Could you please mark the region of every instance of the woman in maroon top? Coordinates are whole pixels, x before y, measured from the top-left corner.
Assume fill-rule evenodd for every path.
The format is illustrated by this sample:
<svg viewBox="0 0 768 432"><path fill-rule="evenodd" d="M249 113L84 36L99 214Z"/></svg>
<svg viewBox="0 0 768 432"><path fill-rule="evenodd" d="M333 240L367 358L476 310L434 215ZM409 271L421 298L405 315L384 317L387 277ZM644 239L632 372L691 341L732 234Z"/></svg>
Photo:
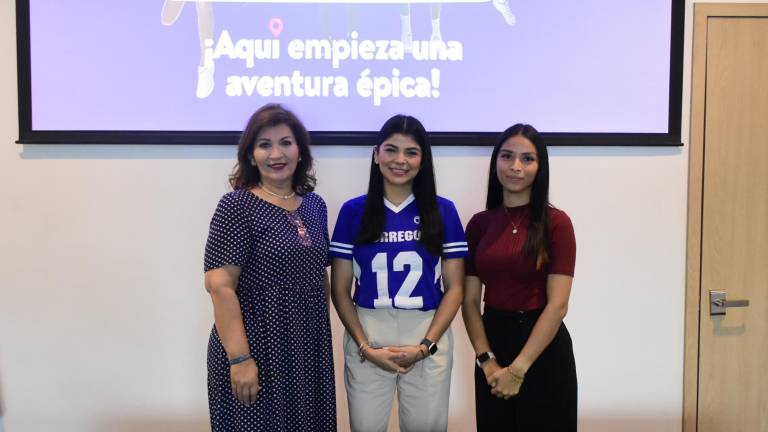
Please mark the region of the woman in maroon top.
<svg viewBox="0 0 768 432"><path fill-rule="evenodd" d="M470 254L466 264L465 294L462 311L468 334L477 355L475 376L477 431L576 431L577 403L577 387L574 358L570 336L562 321L567 311L575 264L575 237L570 219L564 212L553 207L548 203L549 169L547 149L536 129L529 125L517 124L503 132L492 152L486 210L473 216L466 228ZM481 293L485 284L484 311L481 317Z"/></svg>

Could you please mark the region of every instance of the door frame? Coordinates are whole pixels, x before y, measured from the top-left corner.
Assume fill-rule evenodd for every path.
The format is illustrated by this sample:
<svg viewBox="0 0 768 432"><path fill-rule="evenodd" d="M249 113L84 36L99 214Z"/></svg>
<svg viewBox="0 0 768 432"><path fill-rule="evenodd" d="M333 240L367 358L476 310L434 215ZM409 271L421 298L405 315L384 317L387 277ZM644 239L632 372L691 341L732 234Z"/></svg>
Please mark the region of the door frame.
<svg viewBox="0 0 768 432"><path fill-rule="evenodd" d="M688 214L686 276L683 394L683 432L696 432L698 427L698 393L700 308L702 220L703 214L703 178L705 124L707 33L709 17L768 17L768 3L758 4L720 3L694 3L693 26L692 74L688 190Z"/></svg>

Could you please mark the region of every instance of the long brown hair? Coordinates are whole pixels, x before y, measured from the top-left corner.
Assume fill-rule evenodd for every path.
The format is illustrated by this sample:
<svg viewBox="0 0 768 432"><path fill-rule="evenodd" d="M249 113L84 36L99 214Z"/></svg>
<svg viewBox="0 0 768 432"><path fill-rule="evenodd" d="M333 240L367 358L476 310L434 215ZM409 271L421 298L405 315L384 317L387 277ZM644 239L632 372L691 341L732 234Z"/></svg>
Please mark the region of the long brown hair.
<svg viewBox="0 0 768 432"><path fill-rule="evenodd" d="M528 228L528 235L523 250L526 255L536 256L536 268L539 269L549 261L550 249L548 234L548 209L550 205L548 197L549 187L549 163L547 147L538 131L533 126L526 124L515 124L503 132L498 138L492 153L490 164L486 204L486 209L490 210L499 206L503 206L503 188L498 178L496 164L500 148L510 138L521 135L531 141L537 151L538 169L531 188L530 205L530 218Z"/></svg>
<svg viewBox="0 0 768 432"><path fill-rule="evenodd" d="M239 140L238 147L237 162L229 179L230 184L233 189L249 188L257 186L261 181L261 176L257 167L250 164L256 139L263 129L285 124L291 131L298 145L300 157L293 175L292 182L293 189L297 194L302 195L314 190L316 183L316 179L313 167L313 160L310 149L310 138L307 130L295 114L278 104L267 104L258 109L250 118Z"/></svg>

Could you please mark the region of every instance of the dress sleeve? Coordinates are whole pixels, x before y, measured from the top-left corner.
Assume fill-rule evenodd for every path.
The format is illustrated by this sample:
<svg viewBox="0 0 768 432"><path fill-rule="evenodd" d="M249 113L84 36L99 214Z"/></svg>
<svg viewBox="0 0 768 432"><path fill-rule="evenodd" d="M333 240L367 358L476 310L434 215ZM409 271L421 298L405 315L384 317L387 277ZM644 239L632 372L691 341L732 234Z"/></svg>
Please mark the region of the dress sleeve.
<svg viewBox="0 0 768 432"><path fill-rule="evenodd" d="M349 204L345 203L340 210L333 232L330 242L329 251L330 258L339 258L352 260L353 256L354 239L357 233L355 229L358 225L355 220L355 213Z"/></svg>
<svg viewBox="0 0 768 432"><path fill-rule="evenodd" d="M328 245L330 240L329 238L327 206L324 200L318 195L320 211L321 212L320 216L325 244ZM326 267L331 265L332 261L330 254L326 258Z"/></svg>
<svg viewBox="0 0 768 432"><path fill-rule="evenodd" d="M548 266L548 274L558 274L574 276L575 264L576 246L574 230L571 220L564 212L557 210L551 214L550 221L550 233L551 259Z"/></svg>
<svg viewBox="0 0 768 432"><path fill-rule="evenodd" d="M204 272L227 265L233 265L241 267L246 263L250 255L253 244L248 224L248 218L244 208L231 194L227 194L220 200L210 223L208 238L205 249L204 264Z"/></svg>
<svg viewBox="0 0 768 432"><path fill-rule="evenodd" d="M443 224L444 232L442 250L444 259L461 258L465 258L468 253L467 241L465 235L462 224L455 206L452 202L445 200L443 203Z"/></svg>
<svg viewBox="0 0 768 432"><path fill-rule="evenodd" d="M474 215L470 220L466 228L466 235L468 246L468 254L465 260L465 275L470 276L477 276L477 273L475 265L475 258L480 237L480 224L477 215Z"/></svg>

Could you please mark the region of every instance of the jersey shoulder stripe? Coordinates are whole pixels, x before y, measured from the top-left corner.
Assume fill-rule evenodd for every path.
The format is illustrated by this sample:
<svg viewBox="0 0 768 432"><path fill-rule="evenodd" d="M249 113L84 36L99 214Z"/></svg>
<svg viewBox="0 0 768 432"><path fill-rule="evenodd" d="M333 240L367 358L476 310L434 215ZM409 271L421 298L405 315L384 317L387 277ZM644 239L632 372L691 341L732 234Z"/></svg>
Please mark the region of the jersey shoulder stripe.
<svg viewBox="0 0 768 432"><path fill-rule="evenodd" d="M329 247L329 256L338 258L352 259L353 255L354 241L357 236L365 206L367 196L363 195L351 199L345 202L340 209L332 235Z"/></svg>
<svg viewBox="0 0 768 432"><path fill-rule="evenodd" d="M468 246L461 221L459 217L458 212L453 202L445 198L438 196L437 198L444 228L444 237L442 247L442 252L443 258L451 259L452 258L465 258L468 254Z"/></svg>

